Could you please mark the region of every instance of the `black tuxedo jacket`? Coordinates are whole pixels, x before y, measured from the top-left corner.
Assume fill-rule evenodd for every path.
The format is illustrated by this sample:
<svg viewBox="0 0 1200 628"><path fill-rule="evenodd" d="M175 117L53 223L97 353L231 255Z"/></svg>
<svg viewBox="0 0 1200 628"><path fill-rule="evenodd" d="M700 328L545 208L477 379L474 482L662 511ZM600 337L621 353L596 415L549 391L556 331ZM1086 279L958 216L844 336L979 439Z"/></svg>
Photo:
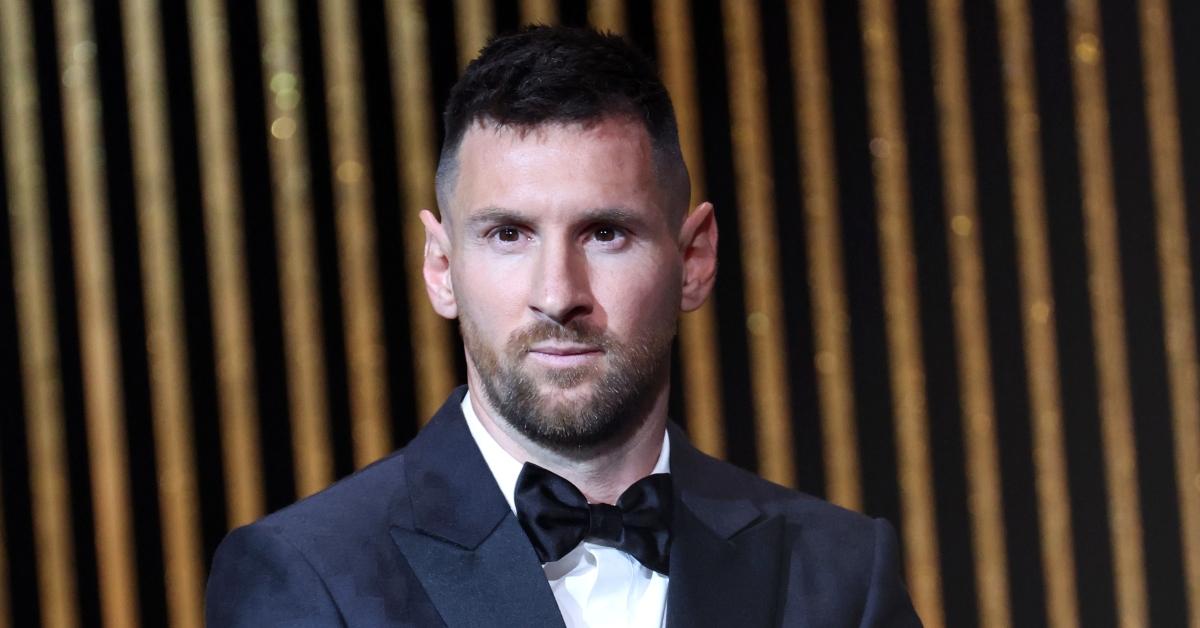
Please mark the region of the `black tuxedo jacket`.
<svg viewBox="0 0 1200 628"><path fill-rule="evenodd" d="M232 533L219 545L207 589L207 620L209 628L465 626L509 627L563 626L561 615L535 552L505 500L469 432L459 407L466 388L458 389L410 445L313 496ZM701 453L672 424L670 465L676 494L667 606L668 627L839 626L920 626L899 573L897 542L889 525L778 486Z"/></svg>

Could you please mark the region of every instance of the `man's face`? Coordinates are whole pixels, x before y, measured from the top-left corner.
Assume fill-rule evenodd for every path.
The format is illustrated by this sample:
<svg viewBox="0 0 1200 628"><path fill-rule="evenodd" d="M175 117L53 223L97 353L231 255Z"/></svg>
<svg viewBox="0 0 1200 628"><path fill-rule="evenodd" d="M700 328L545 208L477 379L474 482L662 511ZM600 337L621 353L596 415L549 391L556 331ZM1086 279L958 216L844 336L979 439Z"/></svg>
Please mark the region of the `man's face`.
<svg viewBox="0 0 1200 628"><path fill-rule="evenodd" d="M596 446L634 421L661 392L667 381L670 348L681 303L682 262L676 220L671 220L665 193L655 177L650 139L641 123L623 118L611 118L589 125L551 124L524 131L478 124L466 132L458 153L459 167L448 220L450 278L467 354L471 385L481 386L491 405L510 425L535 442L561 451Z"/></svg>

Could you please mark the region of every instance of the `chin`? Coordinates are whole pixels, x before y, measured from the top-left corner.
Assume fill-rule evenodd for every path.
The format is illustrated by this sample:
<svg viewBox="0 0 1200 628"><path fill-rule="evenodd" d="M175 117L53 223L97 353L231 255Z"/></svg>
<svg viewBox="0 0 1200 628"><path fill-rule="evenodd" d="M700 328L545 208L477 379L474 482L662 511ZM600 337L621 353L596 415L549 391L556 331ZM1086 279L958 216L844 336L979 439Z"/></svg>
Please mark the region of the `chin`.
<svg viewBox="0 0 1200 628"><path fill-rule="evenodd" d="M543 415L562 417L557 422L564 423L571 422L570 417L585 413L588 408L595 407L600 400L597 396L600 394L594 381L586 381L567 386L552 382L543 382L538 385L538 400L536 404Z"/></svg>
<svg viewBox="0 0 1200 628"><path fill-rule="evenodd" d="M566 388L550 384L542 386L539 392L540 401L539 405L545 410L552 411L557 414L569 415L573 409L578 409L580 405L594 401L594 387L584 384Z"/></svg>
<svg viewBox="0 0 1200 628"><path fill-rule="evenodd" d="M572 456L582 452L594 451L619 438L632 427L631 417L609 417L601 418L588 414L580 415L577 411L579 404L565 404L561 406L550 407L544 406L537 422L519 421L510 424L526 438L542 447L566 456Z"/></svg>
<svg viewBox="0 0 1200 628"><path fill-rule="evenodd" d="M533 377L539 389L543 394L550 395L559 394L576 395L594 391L598 382L603 379L604 370L592 366L567 368L563 367L555 368L543 368L537 376Z"/></svg>

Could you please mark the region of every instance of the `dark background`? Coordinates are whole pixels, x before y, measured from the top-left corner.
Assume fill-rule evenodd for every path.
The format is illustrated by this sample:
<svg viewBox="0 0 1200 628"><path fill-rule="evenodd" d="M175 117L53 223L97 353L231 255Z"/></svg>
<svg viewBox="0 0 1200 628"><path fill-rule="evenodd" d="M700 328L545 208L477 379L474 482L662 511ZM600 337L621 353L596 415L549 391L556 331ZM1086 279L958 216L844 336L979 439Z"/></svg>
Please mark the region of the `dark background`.
<svg viewBox="0 0 1200 628"><path fill-rule="evenodd" d="M1138 6L1131 0L1100 1L1118 233L1150 624L1185 626L1188 609ZM1089 627L1117 626L1113 563L1067 8L1063 1L1029 2L1080 623ZM1019 627L1047 624L1012 190L996 5L986 0L964 0L963 9L1012 622ZM945 623L951 627L979 624L929 7L923 0L895 2ZM823 4L864 511L902 526L860 5L828 0ZM120 5L115 0L94 0L140 613L144 626L167 625L166 592ZM257 5L251 2L226 2L234 58L232 68L255 351L263 466L268 511L296 500ZM186 3L161 1L204 563L228 529ZM788 3L759 0L797 488L825 495L818 380L813 366L813 333ZM84 626L98 623L100 604L57 48L55 2L29 1L40 91L78 605ZM727 459L751 470L758 468L722 4L713 1L691 3L706 188L721 217L721 265L715 302ZM387 359L394 439L403 444L418 429L406 278L403 269L404 230L417 228L414 206L392 174L399 170L395 125L400 103L387 79L392 73L384 0L358 0ZM27 426L40 418L25 414L8 211L0 211L0 482L12 627L41 624ZM353 472L351 416L325 100L306 99L335 475ZM1186 0L1170 1L1191 269L1200 270L1200 5ZM458 72L455 7L427 1L428 56L434 111L439 111ZM304 85L309 94L322 94L325 62L316 2L301 0L297 7ZM655 57L659 29L651 2L626 2L626 34ZM519 26L522 10L514 0L494 2L494 28L500 32ZM589 7L583 2L560 0L558 19L565 24L587 24ZM686 423L689 416L685 394L675 390L673 416ZM0 205L12 202L0 176Z"/></svg>

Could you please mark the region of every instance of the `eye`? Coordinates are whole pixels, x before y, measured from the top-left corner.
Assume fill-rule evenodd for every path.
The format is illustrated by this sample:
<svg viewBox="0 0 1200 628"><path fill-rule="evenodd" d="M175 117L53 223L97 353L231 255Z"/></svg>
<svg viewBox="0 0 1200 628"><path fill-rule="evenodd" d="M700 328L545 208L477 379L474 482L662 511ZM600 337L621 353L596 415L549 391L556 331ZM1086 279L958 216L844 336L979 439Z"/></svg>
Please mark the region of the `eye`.
<svg viewBox="0 0 1200 628"><path fill-rule="evenodd" d="M602 242L613 242L618 236L618 230L610 226L603 226L596 229L593 235L596 240Z"/></svg>
<svg viewBox="0 0 1200 628"><path fill-rule="evenodd" d="M623 227L615 225L611 223L601 223L591 227L587 237L593 242L607 249L615 250L623 247L630 235L628 231Z"/></svg>
<svg viewBox="0 0 1200 628"><path fill-rule="evenodd" d="M511 243L519 241L521 234L519 230L516 227L507 226L503 227L499 227L493 231L493 237L502 242Z"/></svg>

